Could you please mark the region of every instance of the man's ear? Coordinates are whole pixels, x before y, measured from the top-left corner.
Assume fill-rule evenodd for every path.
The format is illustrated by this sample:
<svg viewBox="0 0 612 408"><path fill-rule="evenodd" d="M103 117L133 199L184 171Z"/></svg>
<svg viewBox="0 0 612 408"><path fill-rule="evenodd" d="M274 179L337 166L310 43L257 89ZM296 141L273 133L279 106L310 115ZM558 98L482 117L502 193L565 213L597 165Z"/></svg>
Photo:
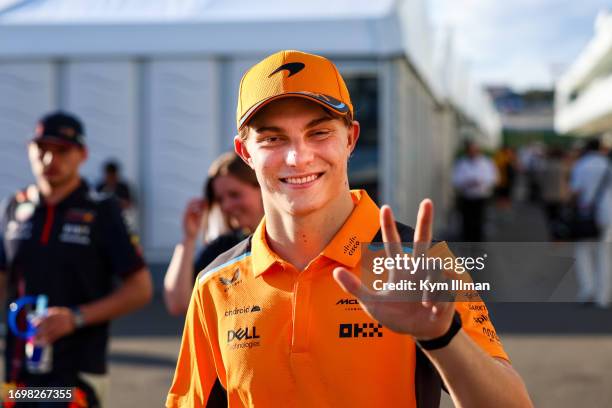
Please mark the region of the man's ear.
<svg viewBox="0 0 612 408"><path fill-rule="evenodd" d="M246 142L237 134L234 138L234 148L237 155L241 157L244 162L250 167L254 169L253 162L252 164L252 159L248 151L246 146Z"/></svg>
<svg viewBox="0 0 612 408"><path fill-rule="evenodd" d="M87 147L82 147L82 161L80 162L85 162L88 158L89 157L89 153Z"/></svg>
<svg viewBox="0 0 612 408"><path fill-rule="evenodd" d="M348 140L348 147L351 155L355 148L360 135L360 125L358 121L354 120L353 119L351 128L349 129Z"/></svg>

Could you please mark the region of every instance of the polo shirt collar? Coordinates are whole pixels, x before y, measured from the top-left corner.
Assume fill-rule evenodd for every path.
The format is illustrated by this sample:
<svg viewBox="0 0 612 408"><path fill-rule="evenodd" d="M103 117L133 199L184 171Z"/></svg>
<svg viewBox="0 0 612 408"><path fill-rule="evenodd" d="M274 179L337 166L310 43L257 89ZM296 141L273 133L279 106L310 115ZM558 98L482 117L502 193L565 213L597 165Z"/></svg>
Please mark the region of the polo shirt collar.
<svg viewBox="0 0 612 408"><path fill-rule="evenodd" d="M274 253L268 245L266 237L265 216L264 216L257 228L253 234L251 245L252 249L251 254L253 265L253 271L255 278L268 270L276 263L281 261L280 257Z"/></svg>
<svg viewBox="0 0 612 408"><path fill-rule="evenodd" d="M379 221L379 209L377 206L364 190L352 190L351 195L356 205L352 213L340 229L325 248L322 253L326 257L351 268L356 266L359 262L361 258L361 242L370 242L374 237L380 228Z"/></svg>
<svg viewBox="0 0 612 408"><path fill-rule="evenodd" d="M79 185L71 192L61 201L56 204L56 206L60 207L68 205L80 199L84 195L88 193L90 188L88 184L85 180L81 179ZM31 185L26 189L25 193L27 200L31 202L37 206L45 206L46 204L37 186L35 185Z"/></svg>
<svg viewBox="0 0 612 408"><path fill-rule="evenodd" d="M349 217L322 252L321 255L351 268L356 266L361 258L361 242L370 242L379 230L379 209L364 190L352 190L351 193L355 206ZM266 237L265 216L254 233L252 240L252 250L253 272L256 277L267 271L275 264L284 262L268 245Z"/></svg>

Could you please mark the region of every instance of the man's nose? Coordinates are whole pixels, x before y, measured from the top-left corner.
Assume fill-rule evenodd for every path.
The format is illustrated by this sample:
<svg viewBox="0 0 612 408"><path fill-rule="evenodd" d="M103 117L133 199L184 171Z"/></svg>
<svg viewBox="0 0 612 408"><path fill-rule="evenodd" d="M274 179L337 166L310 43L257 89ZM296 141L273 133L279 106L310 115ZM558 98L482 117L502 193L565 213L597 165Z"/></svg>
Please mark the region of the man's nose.
<svg viewBox="0 0 612 408"><path fill-rule="evenodd" d="M286 157L286 161L287 165L294 167L299 167L305 165L313 161L314 156L314 152L306 143L302 142L297 142L299 143L294 143L288 151Z"/></svg>

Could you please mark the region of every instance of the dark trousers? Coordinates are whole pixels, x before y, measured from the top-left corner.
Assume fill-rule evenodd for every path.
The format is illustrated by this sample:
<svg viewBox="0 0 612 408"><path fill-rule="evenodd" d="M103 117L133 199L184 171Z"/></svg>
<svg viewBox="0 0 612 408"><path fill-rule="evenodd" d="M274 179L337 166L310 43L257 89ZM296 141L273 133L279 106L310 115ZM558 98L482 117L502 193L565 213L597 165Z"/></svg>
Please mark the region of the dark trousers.
<svg viewBox="0 0 612 408"><path fill-rule="evenodd" d="M484 220L487 199L483 198L471 198L461 197L459 200L459 208L462 219L462 240L465 242L480 242L483 240Z"/></svg>

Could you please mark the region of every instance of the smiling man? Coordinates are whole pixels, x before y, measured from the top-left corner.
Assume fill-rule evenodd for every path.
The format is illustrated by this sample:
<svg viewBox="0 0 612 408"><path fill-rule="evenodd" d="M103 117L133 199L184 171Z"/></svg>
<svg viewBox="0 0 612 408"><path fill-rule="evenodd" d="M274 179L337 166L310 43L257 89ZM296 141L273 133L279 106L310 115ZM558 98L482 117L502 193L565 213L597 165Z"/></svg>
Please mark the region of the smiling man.
<svg viewBox="0 0 612 408"><path fill-rule="evenodd" d="M350 191L346 164L359 138L359 124L354 119L349 93L336 67L325 58L296 51L284 51L271 55L250 69L240 83L237 117L239 135L235 139L235 150L255 171L261 187L265 216L253 235L217 259L199 275L189 307L175 377L166 403L168 407L252 406L355 407L387 406L438 407L442 380L457 406L529 407L531 403L521 379L512 368L487 315L477 323L475 317L488 314L483 303L388 302L383 293L371 293L358 279L361 255L360 243L381 240L390 243L413 240L426 245L431 241L432 203L427 199L421 204L415 231L394 221L389 206L379 209L364 191Z"/></svg>

